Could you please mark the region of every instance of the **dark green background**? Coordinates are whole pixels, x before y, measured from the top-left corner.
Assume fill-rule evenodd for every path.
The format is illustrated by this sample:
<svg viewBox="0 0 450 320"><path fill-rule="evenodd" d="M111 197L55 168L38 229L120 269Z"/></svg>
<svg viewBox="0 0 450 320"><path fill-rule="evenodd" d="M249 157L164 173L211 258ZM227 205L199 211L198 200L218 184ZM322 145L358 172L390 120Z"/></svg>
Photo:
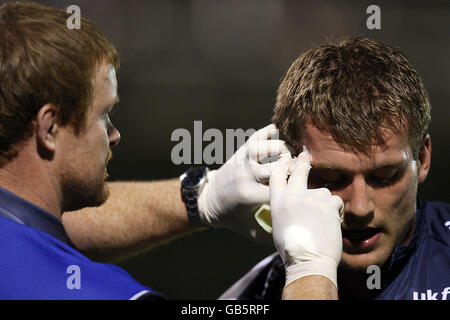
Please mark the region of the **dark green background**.
<svg viewBox="0 0 450 320"><path fill-rule="evenodd" d="M277 86L284 73L300 53L311 46L343 37L360 35L379 40L400 48L410 59L422 77L430 95L433 108L433 120L431 131L433 146L432 169L426 182L420 186L420 195L427 199L450 201L449 174L449 80L448 1L297 1L270 1L264 0L242 1L180 1L70 0L66 1L38 1L61 8L74 4L80 5L82 14L98 23L118 48L122 57L122 66L118 74L121 102L112 120L121 132L122 138L108 172L114 180L151 180L176 177L187 168L171 163L170 153L176 143L170 141L171 133L178 128L186 128L192 132L194 120L202 120L203 128L234 129L259 128L269 124ZM214 299L262 258L271 253L273 249L259 246L225 229L200 233L173 242L120 264L140 282L164 293L171 299ZM376 3L381 9L381 30L367 30L366 25L366 7Z"/></svg>

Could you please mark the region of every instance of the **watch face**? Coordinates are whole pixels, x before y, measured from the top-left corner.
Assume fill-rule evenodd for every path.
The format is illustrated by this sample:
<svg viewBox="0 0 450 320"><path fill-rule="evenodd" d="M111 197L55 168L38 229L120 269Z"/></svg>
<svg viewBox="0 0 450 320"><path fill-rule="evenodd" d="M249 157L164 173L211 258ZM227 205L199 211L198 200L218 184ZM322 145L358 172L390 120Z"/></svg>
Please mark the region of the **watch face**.
<svg viewBox="0 0 450 320"><path fill-rule="evenodd" d="M198 185L203 177L204 177L204 170L202 169L190 169L186 174L185 180L184 178L183 181L183 185L186 187L194 187Z"/></svg>

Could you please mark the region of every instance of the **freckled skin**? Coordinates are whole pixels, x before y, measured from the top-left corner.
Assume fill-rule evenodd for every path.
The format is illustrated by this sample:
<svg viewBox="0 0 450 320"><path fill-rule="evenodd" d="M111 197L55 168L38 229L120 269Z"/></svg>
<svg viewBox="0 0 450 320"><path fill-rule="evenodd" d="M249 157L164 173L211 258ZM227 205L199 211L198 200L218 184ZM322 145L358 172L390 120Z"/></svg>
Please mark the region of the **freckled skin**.
<svg viewBox="0 0 450 320"><path fill-rule="evenodd" d="M107 176L106 167L108 161L112 155L110 149L119 143L120 134L110 121L108 114L118 100L117 89L117 82L114 68L110 65L104 63L97 71L95 79L93 104L88 110L86 126L80 134L76 135L72 126L68 126L61 129L57 151L55 156L60 165L62 187L66 196L63 207L66 211L79 209L86 206L97 206L105 202L109 195L109 191L105 180Z"/></svg>

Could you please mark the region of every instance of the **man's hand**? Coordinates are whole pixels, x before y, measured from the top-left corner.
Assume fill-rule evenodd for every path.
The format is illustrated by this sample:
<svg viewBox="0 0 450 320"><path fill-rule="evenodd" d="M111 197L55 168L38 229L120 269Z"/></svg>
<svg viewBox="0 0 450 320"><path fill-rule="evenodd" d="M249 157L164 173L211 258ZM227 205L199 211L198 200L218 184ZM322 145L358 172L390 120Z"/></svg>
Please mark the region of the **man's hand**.
<svg viewBox="0 0 450 320"><path fill-rule="evenodd" d="M198 202L201 219L206 224L214 227L225 226L241 234L258 241L273 245L271 236L258 226L254 218L255 208L264 203L268 203L270 198L268 185L260 182L268 181L276 162L263 164L260 162L267 157L274 156L289 152L284 142L273 138L278 136L278 129L272 124L255 132L243 146L218 170L210 171L207 177L208 181L200 194Z"/></svg>
<svg viewBox="0 0 450 320"><path fill-rule="evenodd" d="M285 265L286 271L286 286L295 280L306 276L315 275L325 276L337 286L337 268L342 254L341 215L343 211L343 201L337 196L333 196L328 189L307 189L308 176L310 168L310 155L306 152L302 152L297 159L293 160L289 154L282 155L270 179L270 203L274 243ZM287 182L290 167L293 172Z"/></svg>
<svg viewBox="0 0 450 320"><path fill-rule="evenodd" d="M147 250L159 244L195 231L203 229L189 222L185 206L180 193L181 186L179 178L169 180L146 182L119 182L109 183L110 196L106 203L99 207L87 208L74 212L68 212L63 214L63 223L75 247L92 258L103 261L117 261ZM287 151L283 141L274 139L279 132L273 124L258 131L218 170L208 173L208 180L199 198L199 210L203 221L212 226L225 226L247 236L273 246L272 237L259 226L254 218L254 212L260 204L269 202L269 187L257 181L268 182L272 169L277 163L261 164L261 160L272 155L277 155Z"/></svg>

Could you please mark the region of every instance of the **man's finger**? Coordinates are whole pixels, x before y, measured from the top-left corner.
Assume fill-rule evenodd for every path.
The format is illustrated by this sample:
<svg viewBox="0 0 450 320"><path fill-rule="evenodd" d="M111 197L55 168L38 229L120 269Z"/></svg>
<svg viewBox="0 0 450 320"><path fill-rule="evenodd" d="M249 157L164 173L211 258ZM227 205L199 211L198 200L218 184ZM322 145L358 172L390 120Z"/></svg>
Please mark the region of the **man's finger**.
<svg viewBox="0 0 450 320"><path fill-rule="evenodd" d="M306 190L307 188L308 178L309 172L311 168L309 155L303 151L296 160L292 173L289 179L289 186L296 190Z"/></svg>
<svg viewBox="0 0 450 320"><path fill-rule="evenodd" d="M269 181L270 191L270 195L271 199L284 190L287 186L287 182L288 170L291 164L292 160L290 153L286 153L281 155L280 159L275 163L277 164L274 169Z"/></svg>
<svg viewBox="0 0 450 320"><path fill-rule="evenodd" d="M259 184L254 187L252 194L252 202L260 204L269 203L270 201L270 190L268 185Z"/></svg>
<svg viewBox="0 0 450 320"><path fill-rule="evenodd" d="M271 156L281 155L283 153L289 153L289 149L287 147L285 142L281 140L261 140L259 141L255 141L249 144L248 153L249 151L249 159L253 160L259 163L264 159Z"/></svg>
<svg viewBox="0 0 450 320"><path fill-rule="evenodd" d="M335 207L339 214L339 217L342 221L344 209L344 204L342 200L339 196L335 195L333 195L332 198L332 203L333 207Z"/></svg>
<svg viewBox="0 0 450 320"><path fill-rule="evenodd" d="M266 140L275 138L278 139L279 135L279 131L274 124L271 124L255 132L249 139L254 140Z"/></svg>
<svg viewBox="0 0 450 320"><path fill-rule="evenodd" d="M272 163L261 164L255 163L251 163L250 165L252 169L252 171L257 181L261 183L268 183L270 178L272 174L275 170L278 165L278 162L270 162Z"/></svg>

